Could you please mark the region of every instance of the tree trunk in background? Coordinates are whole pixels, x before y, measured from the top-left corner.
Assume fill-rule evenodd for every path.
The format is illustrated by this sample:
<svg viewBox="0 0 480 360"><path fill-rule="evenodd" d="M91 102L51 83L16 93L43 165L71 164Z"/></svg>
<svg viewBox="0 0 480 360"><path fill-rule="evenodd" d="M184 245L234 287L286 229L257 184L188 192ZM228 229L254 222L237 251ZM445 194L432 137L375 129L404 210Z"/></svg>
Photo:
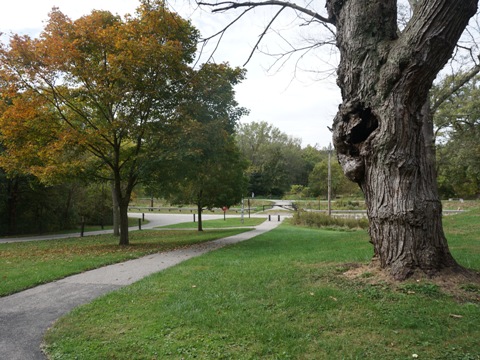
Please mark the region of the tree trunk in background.
<svg viewBox="0 0 480 360"><path fill-rule="evenodd" d="M203 231L202 216L202 211L203 207L201 198L202 194L201 190L200 193L197 199L197 203L198 219L198 231Z"/></svg>
<svg viewBox="0 0 480 360"><path fill-rule="evenodd" d="M113 232L114 236L120 236L120 216L118 200L116 195L114 183L112 183L112 202L113 222Z"/></svg>
<svg viewBox="0 0 480 360"><path fill-rule="evenodd" d="M433 129L427 101L429 90L435 77L450 57L455 46L470 17L475 14L478 0L435 0L423 1L418 4L411 20L402 33L398 33L396 0L328 0L327 5L329 15L337 27L337 43L341 56L338 72L338 84L341 88L343 101L334 120L333 137L339 160L346 175L359 184L365 195L370 226L369 230L374 249L374 259L396 279L403 280L419 270L431 276L446 268L459 268L449 251L442 227L442 212L436 184L435 161L432 151L431 136Z"/></svg>
<svg viewBox="0 0 480 360"><path fill-rule="evenodd" d="M136 177L132 170L126 181L122 182L122 178L120 172L120 166L113 170L114 180L114 194L117 200L118 205L119 219L120 233L119 244L124 246L129 245L128 218L128 208L130 201L132 192L135 186L136 182ZM131 167L134 169L135 165ZM118 154L117 157L118 160Z"/></svg>
<svg viewBox="0 0 480 360"><path fill-rule="evenodd" d="M119 245L129 245L128 222L128 202L123 199L119 203L120 225L120 236Z"/></svg>

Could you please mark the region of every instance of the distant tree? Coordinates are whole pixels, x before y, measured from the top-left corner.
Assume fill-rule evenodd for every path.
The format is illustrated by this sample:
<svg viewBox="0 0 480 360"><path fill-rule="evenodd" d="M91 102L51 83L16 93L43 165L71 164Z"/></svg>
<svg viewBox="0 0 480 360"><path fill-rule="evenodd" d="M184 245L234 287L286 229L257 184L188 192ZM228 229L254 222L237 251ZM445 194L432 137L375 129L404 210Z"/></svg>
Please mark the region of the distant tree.
<svg viewBox="0 0 480 360"><path fill-rule="evenodd" d="M229 207L239 202L246 191L246 181L244 174L246 163L237 148L232 136L222 128L220 123L212 122L207 124L192 124L189 140L185 145L193 151L188 155L176 161L176 171L174 175L177 179L176 183L170 182L166 192L166 197L174 204L196 204L198 217L198 231L203 231L202 218L202 210L217 207Z"/></svg>
<svg viewBox="0 0 480 360"><path fill-rule="evenodd" d="M302 157L301 144L301 140L293 138L282 132L277 128L265 122L253 122L239 125L236 132L236 141L241 151L249 162L249 167L247 171L249 178L249 192L258 195L273 195L280 196L290 189L291 184L303 184L306 177L304 161Z"/></svg>
<svg viewBox="0 0 480 360"><path fill-rule="evenodd" d="M432 97L434 101L442 96L449 89L454 89L442 102L436 109L434 116L434 121L436 128L437 152L437 166L439 190L442 195L448 197L462 197L471 198L480 196L480 75L473 76L457 87L458 79L465 79L468 74L459 73L446 78L432 89Z"/></svg>
<svg viewBox="0 0 480 360"><path fill-rule="evenodd" d="M316 164L309 176L309 188L311 196L316 197L320 196L326 198L328 191L328 160L324 160ZM335 159L332 159L331 164L331 172L332 196L335 197L338 193L340 187L345 180L341 167Z"/></svg>
<svg viewBox="0 0 480 360"><path fill-rule="evenodd" d="M132 191L140 180L141 168L146 158L146 148L158 150L163 140L169 136L170 128L178 118L173 116L174 108L189 73L188 65L194 58L198 33L189 22L167 9L164 2L143 0L133 17L129 15L123 19L106 11L96 11L75 21L71 20L56 8L52 10L44 30L37 39L16 35L12 36L8 47L4 45L0 51L0 66L8 81L17 86L18 90L36 93L35 101L40 101L55 111L55 116L44 123L44 127L58 126L59 122L67 137L58 137L55 143L70 140L95 157L102 175L106 167L109 171L108 178L114 183L114 194L120 209L120 245L129 244L127 210ZM153 140L155 147L149 145Z"/></svg>
<svg viewBox="0 0 480 360"><path fill-rule="evenodd" d="M7 174L0 170L0 236L10 236L26 234L36 234L76 228L83 217L87 223L98 225L105 224L111 224L111 197L107 187L96 184L86 185L77 181L73 181L49 185L39 182L37 178L33 176Z"/></svg>
<svg viewBox="0 0 480 360"><path fill-rule="evenodd" d="M24 183L27 182L25 177L19 176L8 176L4 171L0 169L0 235L13 235L17 234L18 228L17 230L20 197Z"/></svg>
<svg viewBox="0 0 480 360"><path fill-rule="evenodd" d="M175 144L171 147L176 150L169 153L168 159L158 159L158 167L150 173L157 175L151 178L149 192L165 196L173 203L188 204L196 204L198 213L198 230L202 232L202 209L207 208L229 206L238 203L245 193L246 185L244 174L246 163L235 143L233 133L236 123L241 116L246 113L246 109L239 107L235 99L234 86L244 79L244 71L238 68L233 69L226 64L205 64L194 74L185 91L188 94L176 109L178 115L183 117L187 125L180 128L175 137L170 140ZM149 164L157 164L153 159Z"/></svg>
<svg viewBox="0 0 480 360"><path fill-rule="evenodd" d="M328 153L326 148L322 149L317 148L310 145L308 145L302 149L302 158L305 163L305 169L306 177L301 184L308 184L308 177L311 172L317 163L323 160L328 159Z"/></svg>

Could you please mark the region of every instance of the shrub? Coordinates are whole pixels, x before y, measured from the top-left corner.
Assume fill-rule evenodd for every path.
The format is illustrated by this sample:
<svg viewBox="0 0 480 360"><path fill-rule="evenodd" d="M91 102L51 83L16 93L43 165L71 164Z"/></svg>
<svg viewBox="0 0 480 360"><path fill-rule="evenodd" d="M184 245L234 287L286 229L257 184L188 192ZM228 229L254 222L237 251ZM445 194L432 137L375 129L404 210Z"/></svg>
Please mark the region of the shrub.
<svg viewBox="0 0 480 360"><path fill-rule="evenodd" d="M368 218L363 218L357 219L349 217L344 217L328 216L327 214L315 212L305 211L297 211L294 215L291 222L295 225L301 225L310 227L323 228L341 228L356 229L360 228L363 229L368 229Z"/></svg>

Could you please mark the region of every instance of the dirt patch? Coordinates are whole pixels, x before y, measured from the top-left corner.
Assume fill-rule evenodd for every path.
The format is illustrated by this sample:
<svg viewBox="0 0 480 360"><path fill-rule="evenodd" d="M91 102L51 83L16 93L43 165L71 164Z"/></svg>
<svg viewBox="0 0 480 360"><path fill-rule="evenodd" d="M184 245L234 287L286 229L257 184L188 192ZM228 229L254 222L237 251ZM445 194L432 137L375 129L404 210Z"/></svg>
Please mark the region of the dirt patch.
<svg viewBox="0 0 480 360"><path fill-rule="evenodd" d="M349 263L343 264L342 268L349 269L341 275L349 279L372 285L381 284L388 284L392 289L397 290L411 284L419 285L424 284L439 286L438 287L441 292L453 297L456 301L463 302L471 302L480 303L480 273L464 269L458 270L447 269L433 276L429 276L422 272L417 272L407 280L401 281L395 280L387 271L382 269L374 263L364 264Z"/></svg>

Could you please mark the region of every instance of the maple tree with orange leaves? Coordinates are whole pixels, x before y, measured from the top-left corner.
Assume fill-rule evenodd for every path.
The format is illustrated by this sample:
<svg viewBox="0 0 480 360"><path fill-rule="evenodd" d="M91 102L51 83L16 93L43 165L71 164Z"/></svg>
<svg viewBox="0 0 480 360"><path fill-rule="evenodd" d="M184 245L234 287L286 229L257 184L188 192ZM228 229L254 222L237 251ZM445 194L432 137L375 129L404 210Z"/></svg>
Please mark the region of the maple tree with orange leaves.
<svg viewBox="0 0 480 360"><path fill-rule="evenodd" d="M29 173L48 181L59 175L81 170L87 162L93 162L102 174L107 174L113 185L120 212L120 245L128 245L128 206L133 189L141 179L142 163L147 156L146 149L161 149L161 142L168 138L170 129L180 124L181 118L175 115L175 107L191 72L189 65L194 61L198 32L190 23L167 9L162 1L143 1L134 15L118 16L106 11L97 11L73 21L55 7L50 14L48 22L38 38L16 35L12 36L9 43L0 49L0 68L3 85L1 92L2 106L0 123L3 143L6 149L2 156L1 165L4 169ZM69 149L74 149L73 155L69 157ZM148 142L154 142L155 146L148 147Z"/></svg>

